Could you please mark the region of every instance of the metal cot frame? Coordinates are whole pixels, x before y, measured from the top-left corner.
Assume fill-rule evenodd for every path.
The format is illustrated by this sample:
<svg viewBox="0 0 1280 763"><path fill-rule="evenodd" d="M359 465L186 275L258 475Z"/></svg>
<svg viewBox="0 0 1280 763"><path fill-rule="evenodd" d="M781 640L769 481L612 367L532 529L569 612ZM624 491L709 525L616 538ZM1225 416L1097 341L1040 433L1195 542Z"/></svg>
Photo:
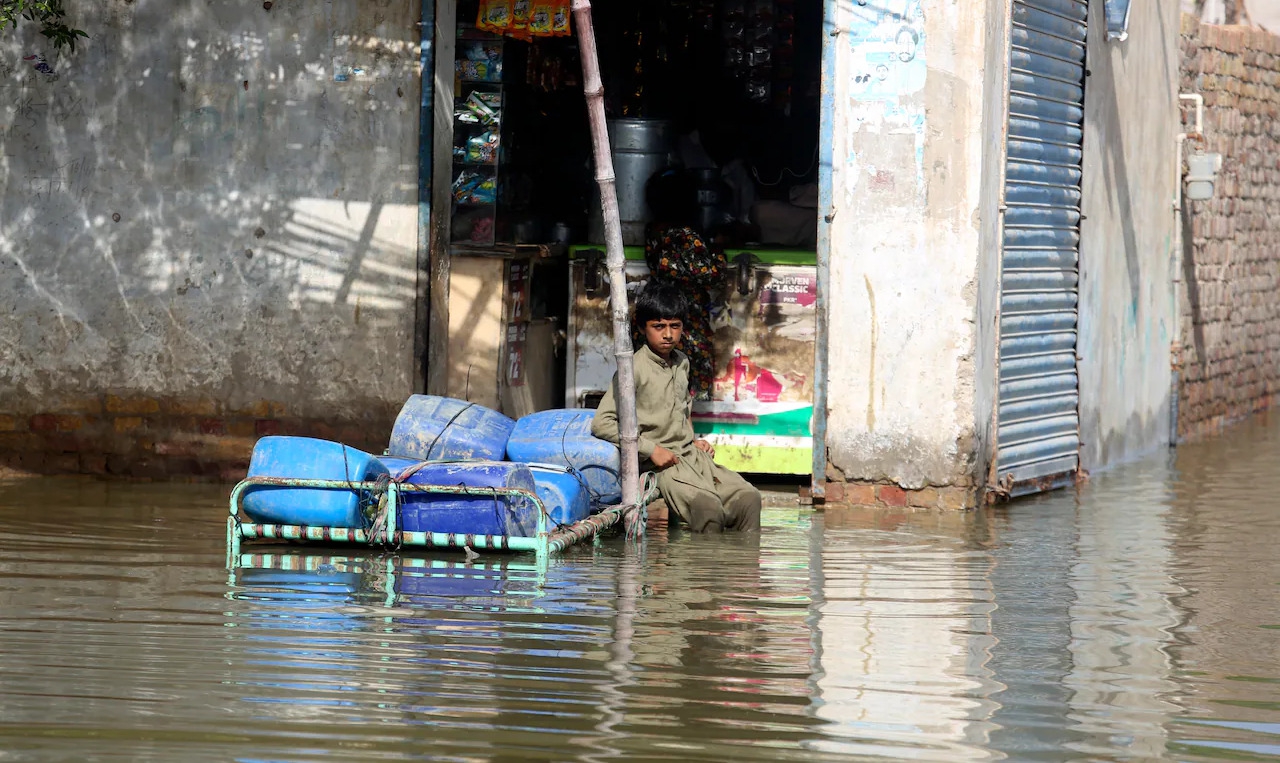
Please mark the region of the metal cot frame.
<svg viewBox="0 0 1280 763"><path fill-rule="evenodd" d="M575 523L553 529L543 503L533 492L517 488L480 488L463 486L411 485L392 482L384 485L373 482L265 477L252 477L239 482L231 493L227 529L228 567L239 557L241 542L247 540L303 541L322 543L366 545L375 548L396 548L463 549L535 553L539 565L545 565L551 556L578 542L598 537L601 533L617 524L629 506L613 506ZM537 531L533 537L403 531L396 526L401 497L404 493L426 493L521 498L532 502L538 509ZM387 498L387 523L385 528L374 529L253 523L242 518L241 503L245 493L252 489L297 488L377 492L385 489Z"/></svg>

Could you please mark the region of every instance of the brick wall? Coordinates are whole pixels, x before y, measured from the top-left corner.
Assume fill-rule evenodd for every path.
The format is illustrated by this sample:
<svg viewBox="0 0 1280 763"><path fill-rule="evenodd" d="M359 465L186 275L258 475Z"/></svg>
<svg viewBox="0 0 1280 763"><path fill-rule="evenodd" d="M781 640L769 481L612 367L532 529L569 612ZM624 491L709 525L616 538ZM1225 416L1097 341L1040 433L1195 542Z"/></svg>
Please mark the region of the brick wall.
<svg viewBox="0 0 1280 763"><path fill-rule="evenodd" d="M958 485L909 489L888 482L848 481L832 467L828 467L824 504L828 506L850 506L866 508L897 509L901 508L956 510L971 509L978 505L979 491L970 485ZM807 498L809 494L808 486L800 488L801 498Z"/></svg>
<svg viewBox="0 0 1280 763"><path fill-rule="evenodd" d="M1280 38L1253 28L1202 24L1185 14L1182 22L1180 92L1204 95L1206 151L1221 153L1224 159L1213 200L1185 203L1180 293L1179 351L1174 360L1180 367L1178 436L1197 436L1270 407L1280 389ZM1188 109L1187 130L1193 129L1192 115Z"/></svg>
<svg viewBox="0 0 1280 763"><path fill-rule="evenodd" d="M382 453L399 407L388 406L359 420L324 420L294 416L283 402L261 401L234 410L211 398L171 399L105 394L62 404L57 409L28 414L0 413L0 474L9 471L45 474L76 473L133 478L222 481L243 479L254 443L262 436L279 434L311 436L339 441L372 453Z"/></svg>

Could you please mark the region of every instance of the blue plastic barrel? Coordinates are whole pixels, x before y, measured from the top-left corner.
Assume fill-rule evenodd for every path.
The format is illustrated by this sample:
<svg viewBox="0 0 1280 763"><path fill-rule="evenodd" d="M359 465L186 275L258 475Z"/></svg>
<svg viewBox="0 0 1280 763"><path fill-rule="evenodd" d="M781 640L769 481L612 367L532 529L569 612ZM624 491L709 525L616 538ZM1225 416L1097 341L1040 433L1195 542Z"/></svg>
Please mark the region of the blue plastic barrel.
<svg viewBox="0 0 1280 763"><path fill-rule="evenodd" d="M390 474L393 479L397 477L405 470L422 462L418 459L384 455L376 457L387 468Z"/></svg>
<svg viewBox="0 0 1280 763"><path fill-rule="evenodd" d="M248 477L278 477L337 480L356 482L372 481L389 472L375 456L339 443L305 437L269 436L259 439L254 448L248 473ZM260 523L354 528L363 526L361 503L370 500L367 492L354 489L283 488L261 486L247 489L240 505L251 520Z"/></svg>
<svg viewBox="0 0 1280 763"><path fill-rule="evenodd" d="M551 464L575 470L583 476L593 499L599 505L617 504L621 499L619 448L613 444L597 438L590 433L595 411L588 409L554 409L531 414L517 421L507 441L507 459L513 462Z"/></svg>
<svg viewBox="0 0 1280 763"><path fill-rule="evenodd" d="M430 599L454 600L460 597L501 597L509 583L502 568L491 568L483 564L472 565L461 562L433 560L428 566L405 566L396 571L395 592L404 598L404 603L420 604L435 603Z"/></svg>
<svg viewBox="0 0 1280 763"><path fill-rule="evenodd" d="M532 537L537 533L538 505L531 499L499 496L486 492L485 488L521 488L536 496L536 485L531 470L524 464L496 461L462 461L458 462L428 462L403 481L410 485L442 485L475 488L475 492L467 495L431 493L402 493L398 525L403 531Z"/></svg>
<svg viewBox="0 0 1280 763"><path fill-rule="evenodd" d="M584 478L563 467L550 465L530 464L538 495L554 524L568 525L588 517L592 512L592 503Z"/></svg>
<svg viewBox="0 0 1280 763"><path fill-rule="evenodd" d="M297 640L277 637L281 631L309 631L329 633L336 631L353 631L364 627L363 618L343 613L342 607L356 602L362 586L362 575L356 572L336 571L289 571L240 566L235 570L237 587L233 594L234 598L251 604L241 612L242 623L251 629L266 629L270 632L254 635L250 630L248 640L265 642L258 648L273 664L308 669L307 661L314 657L314 651L306 645L304 637Z"/></svg>
<svg viewBox="0 0 1280 763"><path fill-rule="evenodd" d="M353 619L334 615L333 607L352 603L356 594L361 590L362 575L357 572L333 571L294 571L249 567L236 568L237 582L241 589L237 598L249 599L262 603L270 602L271 606L262 608L274 610L278 607L283 611L271 611L271 617L279 617L286 614L288 608L302 610L300 618L315 620L314 626L322 627L328 624L324 621L339 619L344 620ZM248 591L253 591L253 595L246 595Z"/></svg>
<svg viewBox="0 0 1280 763"><path fill-rule="evenodd" d="M388 454L424 461L474 459L502 461L507 441L515 422L502 414L474 403L451 398L427 395L413 395L406 401L394 424L388 447Z"/></svg>

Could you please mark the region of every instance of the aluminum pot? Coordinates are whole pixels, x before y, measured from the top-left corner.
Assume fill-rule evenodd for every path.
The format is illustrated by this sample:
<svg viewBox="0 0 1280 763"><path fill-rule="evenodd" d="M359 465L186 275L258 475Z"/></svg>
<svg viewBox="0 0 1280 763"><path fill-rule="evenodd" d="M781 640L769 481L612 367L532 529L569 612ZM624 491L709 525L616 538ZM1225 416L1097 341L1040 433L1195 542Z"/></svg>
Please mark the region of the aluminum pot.
<svg viewBox="0 0 1280 763"><path fill-rule="evenodd" d="M645 186L651 176L673 165L674 130L670 121L646 119L613 119L607 121L615 176L624 245L642 245L644 241L644 226L651 219L645 199ZM594 185L589 215L588 236L591 243L604 244L604 229L598 187Z"/></svg>

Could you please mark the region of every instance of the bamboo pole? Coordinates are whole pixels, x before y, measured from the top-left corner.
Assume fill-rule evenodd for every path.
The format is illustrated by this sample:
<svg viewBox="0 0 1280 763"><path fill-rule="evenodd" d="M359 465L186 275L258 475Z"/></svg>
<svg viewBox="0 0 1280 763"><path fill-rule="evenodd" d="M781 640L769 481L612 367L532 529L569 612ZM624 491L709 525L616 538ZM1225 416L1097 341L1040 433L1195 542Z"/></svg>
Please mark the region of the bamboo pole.
<svg viewBox="0 0 1280 763"><path fill-rule="evenodd" d="M618 386L616 391L621 459L622 505L636 508L639 501L638 447L638 427L635 401L633 352L625 278L625 261L616 186L603 98L603 88L589 0L572 0L572 11L580 46L585 94L592 137L597 181L602 202ZM644 520L641 507L632 509L628 517L628 531L636 530L643 532ZM632 515L640 514L639 527L633 528Z"/></svg>

